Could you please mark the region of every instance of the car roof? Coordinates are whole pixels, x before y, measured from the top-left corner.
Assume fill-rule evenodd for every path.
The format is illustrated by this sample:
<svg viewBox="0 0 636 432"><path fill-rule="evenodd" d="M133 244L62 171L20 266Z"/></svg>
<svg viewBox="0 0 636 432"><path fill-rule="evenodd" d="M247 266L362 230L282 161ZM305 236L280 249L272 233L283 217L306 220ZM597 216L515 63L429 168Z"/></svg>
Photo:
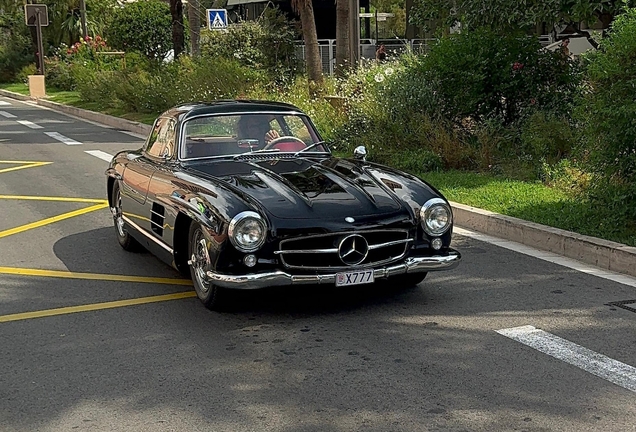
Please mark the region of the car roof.
<svg viewBox="0 0 636 432"><path fill-rule="evenodd" d="M279 102L259 100L238 99L236 100L219 100L212 102L202 102L184 103L176 106L164 112L160 117L178 117L182 121L192 117L203 115L212 114L255 112L274 112L287 113L291 112L304 113L297 107L290 104Z"/></svg>

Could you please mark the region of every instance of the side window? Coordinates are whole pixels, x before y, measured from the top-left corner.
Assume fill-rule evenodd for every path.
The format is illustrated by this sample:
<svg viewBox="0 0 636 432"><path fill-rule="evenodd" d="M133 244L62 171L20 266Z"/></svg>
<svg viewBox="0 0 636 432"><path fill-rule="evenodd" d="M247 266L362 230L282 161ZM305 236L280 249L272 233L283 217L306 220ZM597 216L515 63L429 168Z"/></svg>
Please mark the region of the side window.
<svg viewBox="0 0 636 432"><path fill-rule="evenodd" d="M171 119L160 119L156 124L150 137L147 149L148 154L155 157L162 157L165 148L169 150L171 156L174 152L175 130L175 122Z"/></svg>
<svg viewBox="0 0 636 432"><path fill-rule="evenodd" d="M176 122L172 119L170 119L167 125L165 135L166 144L164 150L162 150L162 154L163 153L167 152L168 156L171 157L175 154L175 150L176 146L175 147L176 133Z"/></svg>
<svg viewBox="0 0 636 432"><path fill-rule="evenodd" d="M145 150L149 155L157 156L160 150L159 148L163 145L159 140L159 133L162 126L166 123L167 119L160 118L156 121L152 131L149 137L146 145Z"/></svg>

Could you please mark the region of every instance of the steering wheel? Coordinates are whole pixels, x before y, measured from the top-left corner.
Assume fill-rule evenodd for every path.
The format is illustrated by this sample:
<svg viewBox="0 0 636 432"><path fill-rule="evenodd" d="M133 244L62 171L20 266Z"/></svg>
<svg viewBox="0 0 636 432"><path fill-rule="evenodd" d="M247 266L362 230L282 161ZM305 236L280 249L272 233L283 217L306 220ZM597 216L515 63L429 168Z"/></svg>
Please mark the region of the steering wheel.
<svg viewBox="0 0 636 432"><path fill-rule="evenodd" d="M274 148L278 148L282 151L297 151L301 150L306 147L306 144L300 139L293 136L284 136L273 139L262 149L265 150ZM293 149L285 148L289 146L282 145L282 143L288 143ZM302 144L302 147L298 146Z"/></svg>

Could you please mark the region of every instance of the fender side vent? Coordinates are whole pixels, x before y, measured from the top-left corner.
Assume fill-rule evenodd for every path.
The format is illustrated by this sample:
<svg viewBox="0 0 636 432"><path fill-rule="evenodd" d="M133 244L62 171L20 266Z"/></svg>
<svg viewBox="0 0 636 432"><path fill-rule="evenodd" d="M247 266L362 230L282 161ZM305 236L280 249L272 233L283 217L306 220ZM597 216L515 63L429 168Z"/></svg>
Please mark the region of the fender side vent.
<svg viewBox="0 0 636 432"><path fill-rule="evenodd" d="M151 214L151 227L152 231L156 233L157 235L162 236L165 217L165 209L161 204L153 203Z"/></svg>

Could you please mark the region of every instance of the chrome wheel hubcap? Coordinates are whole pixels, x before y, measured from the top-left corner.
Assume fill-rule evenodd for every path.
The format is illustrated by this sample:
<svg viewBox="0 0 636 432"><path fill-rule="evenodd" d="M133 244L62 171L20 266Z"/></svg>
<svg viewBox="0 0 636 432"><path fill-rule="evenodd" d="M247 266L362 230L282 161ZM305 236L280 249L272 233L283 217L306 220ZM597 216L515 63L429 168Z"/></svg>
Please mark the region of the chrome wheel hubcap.
<svg viewBox="0 0 636 432"><path fill-rule="evenodd" d="M111 208L111 209L117 230L120 237L125 237L126 233L124 226L123 214L122 207L121 196L118 191L116 199L115 207Z"/></svg>
<svg viewBox="0 0 636 432"><path fill-rule="evenodd" d="M206 241L201 231L197 231L194 237L194 248L189 263L194 271L195 277L199 286L204 293L208 292L210 288L210 283L208 280L206 272L208 271L211 266L211 261L209 255Z"/></svg>

